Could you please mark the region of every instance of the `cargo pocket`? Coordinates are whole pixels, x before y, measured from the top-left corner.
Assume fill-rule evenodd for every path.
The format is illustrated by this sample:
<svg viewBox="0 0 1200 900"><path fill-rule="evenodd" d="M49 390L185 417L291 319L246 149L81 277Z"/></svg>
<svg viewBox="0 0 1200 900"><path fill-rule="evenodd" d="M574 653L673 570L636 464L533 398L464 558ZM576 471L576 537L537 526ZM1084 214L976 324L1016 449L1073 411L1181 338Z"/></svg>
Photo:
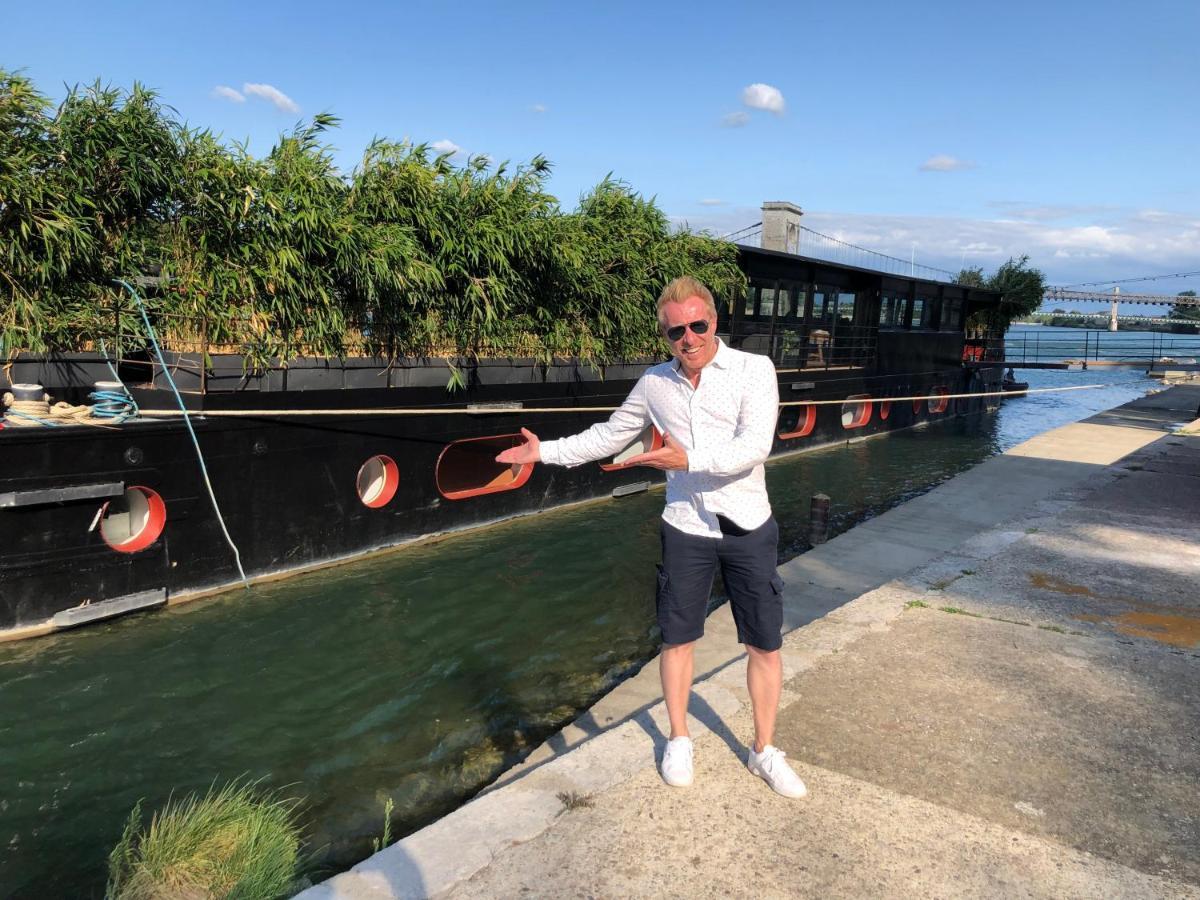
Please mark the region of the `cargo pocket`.
<svg viewBox="0 0 1200 900"><path fill-rule="evenodd" d="M770 584L771 588L775 595L780 596L782 595L785 583L777 573L771 577Z"/></svg>
<svg viewBox="0 0 1200 900"><path fill-rule="evenodd" d="M657 574L656 603L660 609L668 600L670 593L670 581L669 576L661 564L656 564Z"/></svg>

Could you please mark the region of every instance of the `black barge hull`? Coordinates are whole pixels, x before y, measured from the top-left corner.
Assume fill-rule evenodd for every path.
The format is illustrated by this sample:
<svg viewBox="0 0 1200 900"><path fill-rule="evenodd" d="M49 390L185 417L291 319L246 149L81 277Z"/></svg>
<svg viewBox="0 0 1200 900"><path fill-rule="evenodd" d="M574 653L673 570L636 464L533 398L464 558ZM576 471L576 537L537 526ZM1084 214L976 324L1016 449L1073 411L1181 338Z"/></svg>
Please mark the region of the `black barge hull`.
<svg viewBox="0 0 1200 900"><path fill-rule="evenodd" d="M208 475L245 573L251 580L346 559L440 533L478 526L567 504L637 491L662 480L657 470L587 465L572 469L538 465L518 478L494 477L488 461L525 426L547 439L573 434L608 415L573 408L618 406L634 383L633 377L523 383L509 371L499 384L474 386L463 401L486 409L445 414L327 413L353 402L355 410L410 409L445 403L445 387L294 391L196 396L188 399L214 413L237 409L251 416L192 418ZM45 631L239 584L238 569L206 490L192 442L180 419L141 419L113 427L7 428L2 435L4 463L0 486L0 632ZM835 372L780 373L781 402L852 398L844 404L782 407L773 454L792 453L994 406L994 399L866 404L861 399L987 390L984 372L958 368L935 375L866 377ZM146 545L114 543L101 526L106 505L133 487L162 502L161 532ZM364 464L381 456L395 463L390 495L383 504L368 505L361 490ZM162 391L134 391L143 402L163 402ZM295 416L253 415L254 409L293 409ZM486 408L486 404L522 405L520 409Z"/></svg>

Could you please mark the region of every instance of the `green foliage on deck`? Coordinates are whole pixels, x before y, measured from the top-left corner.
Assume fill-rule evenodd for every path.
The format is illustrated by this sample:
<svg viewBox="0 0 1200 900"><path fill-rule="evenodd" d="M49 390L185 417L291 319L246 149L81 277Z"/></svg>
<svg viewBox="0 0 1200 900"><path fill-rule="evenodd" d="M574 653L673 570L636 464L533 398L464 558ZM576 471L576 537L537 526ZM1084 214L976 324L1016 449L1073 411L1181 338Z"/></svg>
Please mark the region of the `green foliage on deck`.
<svg viewBox="0 0 1200 900"><path fill-rule="evenodd" d="M734 246L705 236L674 231L663 211L619 180L606 178L567 212L545 188L551 165L541 156L516 167L475 156L461 165L423 145L377 139L351 173L339 172L326 140L337 119L324 113L294 127L263 158L179 122L153 91L136 84L129 91L96 84L72 89L55 109L25 76L0 69L0 337L5 353L89 349L121 339L126 350L142 345L134 308L112 280L151 274L165 279L147 296L166 344L177 351L242 352L255 367L304 356L572 356L599 362L661 352L652 301L667 279L693 273L722 296L745 290Z"/></svg>
<svg viewBox="0 0 1200 900"><path fill-rule="evenodd" d="M1039 308L1045 293L1045 276L1040 270L1029 265L1029 255L1023 255L1018 258L1011 258L1003 264L991 276L985 276L982 267L963 268L955 279L958 284L1001 292L1002 296L999 306L984 311L970 324L1002 333L1013 320L1032 314Z"/></svg>

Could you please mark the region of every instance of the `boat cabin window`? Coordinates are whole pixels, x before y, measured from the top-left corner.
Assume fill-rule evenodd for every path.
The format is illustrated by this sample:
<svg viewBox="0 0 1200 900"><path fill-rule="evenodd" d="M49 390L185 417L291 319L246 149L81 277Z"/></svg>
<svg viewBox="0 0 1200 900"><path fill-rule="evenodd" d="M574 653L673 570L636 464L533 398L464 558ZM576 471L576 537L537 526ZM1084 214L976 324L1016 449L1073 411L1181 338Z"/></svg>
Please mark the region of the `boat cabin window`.
<svg viewBox="0 0 1200 900"><path fill-rule="evenodd" d="M857 295L853 293L839 292L837 299L837 313L839 326L852 326L855 321L855 314Z"/></svg>
<svg viewBox="0 0 1200 900"><path fill-rule="evenodd" d="M776 314L777 319L792 322L798 321L803 317L805 294L804 289L794 284L781 281L779 289L779 296Z"/></svg>
<svg viewBox="0 0 1200 900"><path fill-rule="evenodd" d="M911 318L909 327L913 329L917 329L925 327L925 308L927 303L927 299L923 297L916 297L913 302Z"/></svg>
<svg viewBox="0 0 1200 900"><path fill-rule="evenodd" d="M775 282L752 280L748 286L743 308L743 318L759 321L769 321L773 314L780 315L787 305L786 289L780 290ZM775 313L775 305L778 299L780 311Z"/></svg>
<svg viewBox="0 0 1200 900"><path fill-rule="evenodd" d="M897 310L903 311L903 299L890 294L884 294L881 299L879 325L883 327L894 327L897 323Z"/></svg>
<svg viewBox="0 0 1200 900"><path fill-rule="evenodd" d="M759 289L759 296L757 313L759 317L769 319L775 314L775 307L777 299L780 293L776 287L763 287Z"/></svg>
<svg viewBox="0 0 1200 900"><path fill-rule="evenodd" d="M929 298L925 306L925 314L924 327L928 329L938 330L939 326L941 305L941 300L936 297Z"/></svg>
<svg viewBox="0 0 1200 900"><path fill-rule="evenodd" d="M949 331L962 331L962 299L948 297L943 300L941 320L941 329Z"/></svg>
<svg viewBox="0 0 1200 900"><path fill-rule="evenodd" d="M835 289L820 285L815 285L813 291L813 299L812 314L813 322L827 329L833 326L837 310L837 293Z"/></svg>
<svg viewBox="0 0 1200 900"><path fill-rule="evenodd" d="M746 294L744 300L742 312L743 316L752 316L756 314L758 298L760 287L752 282L747 287Z"/></svg>
<svg viewBox="0 0 1200 900"><path fill-rule="evenodd" d="M791 287L791 311L788 317L798 321L804 319L808 314L806 306L808 298L808 293L805 287L797 286Z"/></svg>

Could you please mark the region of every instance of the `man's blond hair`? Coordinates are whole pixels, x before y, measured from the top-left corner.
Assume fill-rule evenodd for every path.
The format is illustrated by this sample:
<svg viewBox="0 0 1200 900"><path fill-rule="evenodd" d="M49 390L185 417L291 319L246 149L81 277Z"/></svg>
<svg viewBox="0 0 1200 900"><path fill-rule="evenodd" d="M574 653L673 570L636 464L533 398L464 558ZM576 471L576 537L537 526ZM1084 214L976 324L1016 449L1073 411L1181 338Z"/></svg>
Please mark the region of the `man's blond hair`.
<svg viewBox="0 0 1200 900"><path fill-rule="evenodd" d="M663 307L669 303L681 303L693 297L699 297L704 303L710 315L715 319L717 315L714 299L709 289L694 277L685 275L675 278L666 285L658 299L656 309L656 316L661 324L663 317Z"/></svg>

